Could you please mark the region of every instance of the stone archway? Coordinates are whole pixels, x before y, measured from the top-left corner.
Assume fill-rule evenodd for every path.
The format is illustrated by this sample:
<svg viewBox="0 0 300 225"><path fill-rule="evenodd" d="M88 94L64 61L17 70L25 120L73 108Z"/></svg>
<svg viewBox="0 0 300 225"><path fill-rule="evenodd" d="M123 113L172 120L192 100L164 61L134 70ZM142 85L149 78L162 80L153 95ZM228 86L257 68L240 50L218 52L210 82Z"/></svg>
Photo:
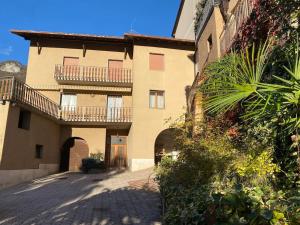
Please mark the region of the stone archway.
<svg viewBox="0 0 300 225"><path fill-rule="evenodd" d="M80 170L81 165L82 161L83 158L87 158L89 155L89 150L87 142L83 139L78 137L73 137L68 139L67 139L63 145L61 150L60 171L62 172L67 171L71 171L75 172Z"/></svg>
<svg viewBox="0 0 300 225"><path fill-rule="evenodd" d="M160 161L163 155L165 154L169 155L174 158L176 158L177 154L175 147L176 136L178 135L179 130L174 128L168 128L170 129L166 129L160 132L155 141L154 152L155 164L157 165Z"/></svg>

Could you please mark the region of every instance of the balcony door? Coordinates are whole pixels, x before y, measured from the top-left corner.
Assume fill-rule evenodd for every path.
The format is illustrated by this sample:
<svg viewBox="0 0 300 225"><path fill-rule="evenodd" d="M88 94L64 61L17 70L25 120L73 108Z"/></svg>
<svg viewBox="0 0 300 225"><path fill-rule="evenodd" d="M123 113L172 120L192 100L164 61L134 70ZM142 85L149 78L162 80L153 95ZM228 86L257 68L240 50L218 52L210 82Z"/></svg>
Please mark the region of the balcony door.
<svg viewBox="0 0 300 225"><path fill-rule="evenodd" d="M108 77L109 81L114 82L122 81L122 75L123 61L121 60L109 60L108 63Z"/></svg>
<svg viewBox="0 0 300 225"><path fill-rule="evenodd" d="M77 96L74 94L62 94L61 97L61 103L62 117L67 120L75 120L77 116Z"/></svg>
<svg viewBox="0 0 300 225"><path fill-rule="evenodd" d="M80 72L79 63L79 58L77 57L64 57L63 61L64 75L68 77L68 79L77 80L79 79Z"/></svg>
<svg viewBox="0 0 300 225"><path fill-rule="evenodd" d="M62 94L61 97L61 106L63 110L74 110L76 108L77 104L77 96L74 94Z"/></svg>
<svg viewBox="0 0 300 225"><path fill-rule="evenodd" d="M108 121L115 121L117 122L120 118L121 120L121 109L123 105L123 103L122 96L108 96L107 101L107 117Z"/></svg>

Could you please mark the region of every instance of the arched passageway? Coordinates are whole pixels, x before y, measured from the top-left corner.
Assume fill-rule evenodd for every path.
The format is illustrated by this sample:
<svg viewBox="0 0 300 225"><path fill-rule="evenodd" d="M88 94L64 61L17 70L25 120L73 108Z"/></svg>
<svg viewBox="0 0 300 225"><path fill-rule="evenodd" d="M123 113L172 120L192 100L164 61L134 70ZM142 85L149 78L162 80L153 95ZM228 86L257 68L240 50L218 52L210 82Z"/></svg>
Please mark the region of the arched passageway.
<svg viewBox="0 0 300 225"><path fill-rule="evenodd" d="M179 133L180 132L178 129L174 128L168 128L170 129L166 129L161 132L160 132L155 141L154 152L155 160L155 164L158 164L161 160L162 156L165 154L172 156L170 157L176 158L177 154L177 150L175 149L175 145L176 137Z"/></svg>
<svg viewBox="0 0 300 225"><path fill-rule="evenodd" d="M68 139L67 139L63 145L61 151L60 170L61 172L68 171L79 171L81 166L82 160L83 158L87 158L89 155L89 150L87 142L83 139L78 137L73 137Z"/></svg>

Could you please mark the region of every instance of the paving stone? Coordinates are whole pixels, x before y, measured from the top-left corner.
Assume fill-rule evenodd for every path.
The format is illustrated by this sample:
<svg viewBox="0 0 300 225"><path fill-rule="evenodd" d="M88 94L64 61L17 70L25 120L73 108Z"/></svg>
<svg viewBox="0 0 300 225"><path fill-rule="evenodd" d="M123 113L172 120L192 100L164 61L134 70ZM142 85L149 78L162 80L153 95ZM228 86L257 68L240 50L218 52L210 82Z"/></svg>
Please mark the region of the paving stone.
<svg viewBox="0 0 300 225"><path fill-rule="evenodd" d="M87 225L99 224L108 225L136 224L143 225L160 225L160 200L158 191L154 181L148 177L153 174L153 170L145 170L136 172L121 171L110 171L106 173L96 174L65 173L38 179L33 182L8 188L0 191L0 225Z"/></svg>

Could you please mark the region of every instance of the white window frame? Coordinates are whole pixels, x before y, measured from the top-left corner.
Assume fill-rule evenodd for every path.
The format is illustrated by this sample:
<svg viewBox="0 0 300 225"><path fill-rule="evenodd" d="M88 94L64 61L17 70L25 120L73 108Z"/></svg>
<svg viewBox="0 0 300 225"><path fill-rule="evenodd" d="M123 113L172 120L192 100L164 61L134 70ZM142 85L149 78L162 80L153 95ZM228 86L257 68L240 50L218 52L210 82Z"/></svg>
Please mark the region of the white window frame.
<svg viewBox="0 0 300 225"><path fill-rule="evenodd" d="M149 93L149 108L152 109L165 109L165 91L163 90L150 90ZM162 96L163 98L163 102L162 106L159 106L159 102L158 100L159 96ZM154 105L152 105L151 98L153 96L154 96ZM155 93L155 95L151 95L153 94L151 93ZM162 95L159 95L159 93L162 93Z"/></svg>

